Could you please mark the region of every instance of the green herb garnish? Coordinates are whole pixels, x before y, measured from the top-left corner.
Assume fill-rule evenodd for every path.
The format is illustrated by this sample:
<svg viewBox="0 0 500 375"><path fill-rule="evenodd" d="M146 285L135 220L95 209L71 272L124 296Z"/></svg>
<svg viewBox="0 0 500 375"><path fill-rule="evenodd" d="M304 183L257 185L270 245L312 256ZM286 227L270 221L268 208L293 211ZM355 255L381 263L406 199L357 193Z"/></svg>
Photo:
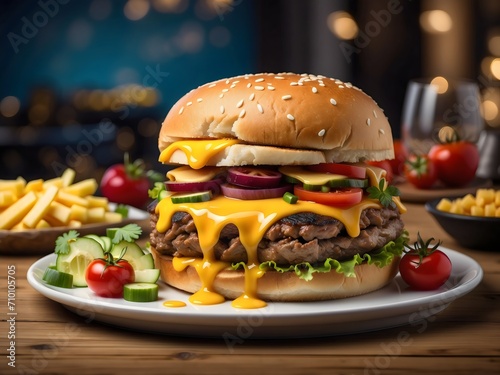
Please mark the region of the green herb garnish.
<svg viewBox="0 0 500 375"><path fill-rule="evenodd" d="M116 244L122 241L133 242L141 236L142 230L140 226L134 223L132 223L120 228L108 228L106 232L107 237L111 238L112 243Z"/></svg>
<svg viewBox="0 0 500 375"><path fill-rule="evenodd" d="M373 186L366 189L369 194L369 198L374 199L378 199L382 205L382 206L387 207L391 207L395 208L396 206L392 199L395 196L400 196L400 190L394 186L389 185L385 188L385 179L382 178L379 183L379 187Z"/></svg>
<svg viewBox="0 0 500 375"><path fill-rule="evenodd" d="M63 234L56 239L55 253L64 255L69 253L70 251L69 245L71 241L72 242L73 242L78 238L79 234L76 230L71 230L68 232Z"/></svg>
<svg viewBox="0 0 500 375"><path fill-rule="evenodd" d="M165 190L165 184L162 182L155 182L154 185L153 189L149 189L148 192L148 196L153 199L158 199L160 195L161 192Z"/></svg>
<svg viewBox="0 0 500 375"><path fill-rule="evenodd" d="M128 206L127 206L123 204L118 204L115 210L115 212L120 214L123 218L127 218L128 216L129 210Z"/></svg>

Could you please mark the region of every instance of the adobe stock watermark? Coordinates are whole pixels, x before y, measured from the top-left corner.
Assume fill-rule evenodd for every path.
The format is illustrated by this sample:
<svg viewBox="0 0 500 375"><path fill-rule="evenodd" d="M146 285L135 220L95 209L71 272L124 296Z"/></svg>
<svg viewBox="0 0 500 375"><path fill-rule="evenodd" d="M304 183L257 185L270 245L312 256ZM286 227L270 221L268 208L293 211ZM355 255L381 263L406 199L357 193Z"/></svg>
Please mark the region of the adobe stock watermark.
<svg viewBox="0 0 500 375"><path fill-rule="evenodd" d="M373 10L370 11L371 20L366 23L362 29L360 26L358 35L352 42L352 44L345 41L339 42L339 47L348 63L352 63L352 55L361 53L363 49L369 45L373 39L379 36L383 28L387 27L391 22L394 16L400 14L404 8L401 4L400 0L389 0L386 9L382 9L377 11Z"/></svg>
<svg viewBox="0 0 500 375"><path fill-rule="evenodd" d="M46 26L52 18L56 17L60 11L61 7L59 6L68 4L71 0L40 0L36 3L38 8L30 17L24 16L20 20L22 24L19 33L13 32L12 31L7 34L7 37L15 53L19 53L21 45L26 45L39 33L40 29Z"/></svg>
<svg viewBox="0 0 500 375"><path fill-rule="evenodd" d="M214 2L214 7L217 14L220 20L220 21L224 21L224 16L229 13L233 11L239 5L244 1L242 0L227 0L223 1L218 1Z"/></svg>
<svg viewBox="0 0 500 375"><path fill-rule="evenodd" d="M117 125L108 118L103 118L95 128L91 129L82 129L80 140L74 145L65 145L66 154L64 158L64 164L58 161L52 161L51 166L56 176L60 176L67 167L77 168L84 160L84 158L93 153L95 149L106 141L110 139L117 129ZM137 86L127 92L127 98L115 98L110 107L111 111L118 114L118 119L122 121L126 119L130 114L131 109L136 108L139 101L144 97L146 88L156 88L171 74L163 71L158 63L155 67L147 66L145 68L146 73L142 80L142 86Z"/></svg>
<svg viewBox="0 0 500 375"><path fill-rule="evenodd" d="M383 373L390 367L394 360L402 354L404 348L413 344L414 340L410 332L406 330L402 330L398 334L396 338L388 342L381 342L380 347L384 354L377 355L373 360L365 358L364 361L365 366L363 374L367 375L378 375ZM408 320L408 324L416 329L416 334L423 334L429 328L429 324L436 320L436 314L442 311L451 303L459 297L458 293L454 287L456 283L449 280L443 286L449 290L445 295L438 299L430 302L428 305L422 306L416 311L409 315ZM464 275L459 275L455 277L459 279Z"/></svg>

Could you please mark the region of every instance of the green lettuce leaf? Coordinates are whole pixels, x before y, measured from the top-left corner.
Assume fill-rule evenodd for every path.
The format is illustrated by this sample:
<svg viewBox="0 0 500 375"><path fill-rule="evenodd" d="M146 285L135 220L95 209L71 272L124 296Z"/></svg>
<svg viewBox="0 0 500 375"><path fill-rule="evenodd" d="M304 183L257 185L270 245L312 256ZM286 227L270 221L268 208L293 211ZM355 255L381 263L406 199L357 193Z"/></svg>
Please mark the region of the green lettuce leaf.
<svg viewBox="0 0 500 375"><path fill-rule="evenodd" d="M406 232L394 241L391 241L377 251L361 255L357 254L352 258L348 260L340 261L334 259L328 258L323 264L315 265L305 262L296 265L292 265L283 267L278 265L273 261L262 262L259 267L263 270L274 270L278 272L294 272L298 277L307 281L312 279L314 273L319 272L323 273L334 270L339 273L343 273L347 277L355 277L354 266L364 263L373 264L381 268L390 264L395 256L401 256L404 250L404 245L408 240L408 233ZM244 261L231 265L234 270L245 267Z"/></svg>

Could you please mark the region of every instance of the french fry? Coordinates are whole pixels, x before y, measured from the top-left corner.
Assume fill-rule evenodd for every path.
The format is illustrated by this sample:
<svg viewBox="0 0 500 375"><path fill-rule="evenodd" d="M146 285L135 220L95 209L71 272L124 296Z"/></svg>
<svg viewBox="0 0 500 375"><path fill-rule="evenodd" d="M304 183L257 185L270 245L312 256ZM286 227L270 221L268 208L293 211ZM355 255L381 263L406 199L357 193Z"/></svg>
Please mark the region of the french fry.
<svg viewBox="0 0 500 375"><path fill-rule="evenodd" d="M65 226L75 228L91 223L110 223L118 222L123 219L120 214L110 211L108 198L93 196L97 189L98 185L96 180L91 178L74 183L76 173L73 169L67 168L60 177L47 180L37 179L28 182L20 176L15 180L0 180L0 229L15 230L26 230L59 227Z"/></svg>
<svg viewBox="0 0 500 375"><path fill-rule="evenodd" d="M29 192L10 206L0 214L0 229L11 229L15 225L20 222L31 209L35 205L37 198L34 192Z"/></svg>
<svg viewBox="0 0 500 375"><path fill-rule="evenodd" d="M34 206L25 217L22 222L29 228L34 228L39 221L43 218L48 211L50 207L50 205L54 199L59 189L57 186L51 185L47 189L44 193L38 200Z"/></svg>
<svg viewBox="0 0 500 375"><path fill-rule="evenodd" d="M461 198L457 198L452 201L446 198L441 199L436 208L441 211L472 216L493 217L500 217L500 190L495 191L494 189L478 189L475 196L472 194L468 194Z"/></svg>
<svg viewBox="0 0 500 375"><path fill-rule="evenodd" d="M67 187L63 188L64 192L68 193L82 197L93 194L96 192L98 185L96 180L94 179L87 179L73 184Z"/></svg>

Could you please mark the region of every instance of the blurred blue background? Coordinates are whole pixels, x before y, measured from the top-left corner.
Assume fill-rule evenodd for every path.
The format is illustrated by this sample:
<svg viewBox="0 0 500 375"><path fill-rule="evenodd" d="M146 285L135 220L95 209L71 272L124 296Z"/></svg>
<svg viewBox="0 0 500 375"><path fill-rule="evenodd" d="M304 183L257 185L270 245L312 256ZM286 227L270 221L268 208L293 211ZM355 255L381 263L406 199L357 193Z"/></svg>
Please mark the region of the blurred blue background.
<svg viewBox="0 0 500 375"><path fill-rule="evenodd" d="M399 138L401 111L407 83L411 78L440 76L467 78L478 81L491 97L484 100L488 126L500 127L500 91L495 91L500 80L500 2L495 0L349 1L345 0L94 0L8 0L0 2L0 179L15 178L20 174L27 179L55 177L67 166L76 169L80 179L91 176L99 178L107 166L122 161L124 152L129 152L133 158L143 158L151 168L162 169L158 162L157 136L163 119L172 105L186 92L209 81L245 73L290 71L320 74L350 81L372 96L385 111L393 128L394 137Z"/></svg>

